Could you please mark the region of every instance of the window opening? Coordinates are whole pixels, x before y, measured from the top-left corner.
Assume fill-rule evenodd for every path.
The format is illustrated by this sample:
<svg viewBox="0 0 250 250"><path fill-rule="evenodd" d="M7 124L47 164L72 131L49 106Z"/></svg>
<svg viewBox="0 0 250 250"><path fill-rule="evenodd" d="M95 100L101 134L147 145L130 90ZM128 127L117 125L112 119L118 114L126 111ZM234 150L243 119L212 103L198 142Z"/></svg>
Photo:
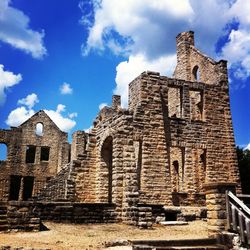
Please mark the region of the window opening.
<svg viewBox="0 0 250 250"><path fill-rule="evenodd" d="M111 136L110 136L108 137L107 137L103 144L101 152L102 162L102 166L101 166L104 176L106 176L103 180L103 188L105 189L103 193L104 194L106 193L108 200L109 203L113 202L112 201L112 161L113 145L113 141Z"/></svg>
<svg viewBox="0 0 250 250"><path fill-rule="evenodd" d="M136 160L137 174L138 187L139 191L141 188L141 184L142 168L142 142L140 139L139 141L135 141L134 143Z"/></svg>
<svg viewBox="0 0 250 250"><path fill-rule="evenodd" d="M27 146L26 149L26 163L33 163L35 162L36 146Z"/></svg>
<svg viewBox="0 0 250 250"><path fill-rule="evenodd" d="M31 198L32 197L33 189L34 181L34 177L29 176L25 176L23 179L23 194L22 196L24 201L25 201Z"/></svg>
<svg viewBox="0 0 250 250"><path fill-rule="evenodd" d="M41 136L43 136L43 127L44 127L42 123L37 123L36 126L36 135Z"/></svg>
<svg viewBox="0 0 250 250"><path fill-rule="evenodd" d="M50 149L49 147L41 147L40 161L49 161Z"/></svg>
<svg viewBox="0 0 250 250"><path fill-rule="evenodd" d="M190 100L190 112L191 120L202 120L203 118L203 95L201 91L199 91L191 90L190 92L189 90Z"/></svg>
<svg viewBox="0 0 250 250"><path fill-rule="evenodd" d="M204 149L193 149L193 155L194 173L195 173L194 180L195 184L194 187L195 187L197 192L202 192L204 191L203 188L205 182L206 174L206 150Z"/></svg>
<svg viewBox="0 0 250 250"><path fill-rule="evenodd" d="M200 71L198 66L196 65L193 69L193 74L194 80L199 81L200 79Z"/></svg>
<svg viewBox="0 0 250 250"><path fill-rule="evenodd" d="M19 176L11 175L10 178L10 185L9 200L17 200L19 199L19 195L21 184L21 178L22 180L21 176Z"/></svg>
<svg viewBox="0 0 250 250"><path fill-rule="evenodd" d="M176 159L174 162L173 160L173 164L175 171L176 174L179 174L179 163Z"/></svg>
<svg viewBox="0 0 250 250"><path fill-rule="evenodd" d="M173 87L169 87L168 92L168 113L169 117L178 118L180 118L181 117L182 107L181 93L181 89L179 88Z"/></svg>
<svg viewBox="0 0 250 250"><path fill-rule="evenodd" d="M7 160L7 153L8 149L7 151L7 145L4 143L0 143L0 161L4 161Z"/></svg>
<svg viewBox="0 0 250 250"><path fill-rule="evenodd" d="M170 156L171 164L170 169L171 177L172 191L175 192L183 192L184 190L184 175L185 155L185 149L181 147L170 147Z"/></svg>

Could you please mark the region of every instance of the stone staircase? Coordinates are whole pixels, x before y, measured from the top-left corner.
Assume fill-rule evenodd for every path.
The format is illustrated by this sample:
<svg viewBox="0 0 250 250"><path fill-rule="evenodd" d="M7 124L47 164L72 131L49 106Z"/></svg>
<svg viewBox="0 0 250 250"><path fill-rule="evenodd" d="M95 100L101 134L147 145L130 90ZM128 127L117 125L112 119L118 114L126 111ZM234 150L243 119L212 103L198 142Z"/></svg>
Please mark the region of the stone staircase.
<svg viewBox="0 0 250 250"><path fill-rule="evenodd" d="M1 202L0 203L0 231L4 231L8 230L7 212L7 207L5 203Z"/></svg>
<svg viewBox="0 0 250 250"><path fill-rule="evenodd" d="M138 240L132 241L132 249L135 250L188 250L192 249L197 250L222 250L226 249L225 246L217 244L217 241L214 239L194 239L190 240L191 239L187 240Z"/></svg>

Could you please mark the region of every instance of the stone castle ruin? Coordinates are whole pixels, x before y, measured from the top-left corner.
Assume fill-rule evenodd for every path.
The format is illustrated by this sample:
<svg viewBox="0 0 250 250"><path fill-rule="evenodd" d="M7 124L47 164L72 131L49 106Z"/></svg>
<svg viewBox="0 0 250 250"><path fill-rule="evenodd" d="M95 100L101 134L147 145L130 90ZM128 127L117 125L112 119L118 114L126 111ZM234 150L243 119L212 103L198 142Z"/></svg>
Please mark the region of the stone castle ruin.
<svg viewBox="0 0 250 250"><path fill-rule="evenodd" d="M194 33L190 31L177 35L177 65L172 78L148 71L141 74L129 84L129 104L127 109L121 108L120 96L113 95L111 107L106 106L98 114L89 133L78 131L74 132L71 146L67 140L67 134L61 131L47 115L41 110L20 126L9 130L0 130L0 143L6 144L8 149L7 160L0 163L0 200L5 203L17 213L28 203L27 218L32 218L25 225L35 225L34 218L51 219L59 221L84 222L111 222L118 221L143 227L148 227L160 220L194 217L201 218L206 216L206 184L235 183L240 184L229 102L227 64L224 60L217 62L201 53L194 45ZM12 225L17 226L13 221Z"/></svg>

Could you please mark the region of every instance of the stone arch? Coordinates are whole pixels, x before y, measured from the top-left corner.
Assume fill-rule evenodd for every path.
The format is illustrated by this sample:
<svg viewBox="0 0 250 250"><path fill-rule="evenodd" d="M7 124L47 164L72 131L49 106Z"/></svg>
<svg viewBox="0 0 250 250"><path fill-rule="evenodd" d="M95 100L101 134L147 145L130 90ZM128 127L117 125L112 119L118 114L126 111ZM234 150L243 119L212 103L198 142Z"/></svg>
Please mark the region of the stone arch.
<svg viewBox="0 0 250 250"><path fill-rule="evenodd" d="M100 156L100 188L102 189L100 194L100 198L102 202L106 202L111 203L112 201L112 181L113 173L112 175L113 169L112 170L113 154L113 137L111 136L107 136L101 145Z"/></svg>
<svg viewBox="0 0 250 250"><path fill-rule="evenodd" d="M6 143L2 142L0 142L0 161L5 161L7 160L8 152L8 147Z"/></svg>
<svg viewBox="0 0 250 250"><path fill-rule="evenodd" d="M35 131L36 135L41 136L43 136L44 132L44 127L43 123L39 122L36 124L36 126Z"/></svg>
<svg viewBox="0 0 250 250"><path fill-rule="evenodd" d="M195 65L193 68L192 73L194 80L199 81L200 79L200 70L198 65Z"/></svg>

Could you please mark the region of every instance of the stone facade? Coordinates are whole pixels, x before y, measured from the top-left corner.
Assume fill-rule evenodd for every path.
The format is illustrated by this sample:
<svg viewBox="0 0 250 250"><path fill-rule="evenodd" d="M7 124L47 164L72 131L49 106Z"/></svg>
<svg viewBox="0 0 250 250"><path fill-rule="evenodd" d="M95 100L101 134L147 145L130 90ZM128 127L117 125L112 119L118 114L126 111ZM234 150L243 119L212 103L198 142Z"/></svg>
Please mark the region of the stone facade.
<svg viewBox="0 0 250 250"><path fill-rule="evenodd" d="M65 199L73 202L107 204L115 204L114 213L116 220L144 227L148 227L160 216L164 215L164 207L201 207L206 206L204 183L233 182L240 184L230 109L227 69L226 60L217 62L201 53L194 45L194 32L183 32L177 36L177 65L172 79L155 72L144 72L129 84L129 104L127 109L121 108L120 96L113 96L111 107L104 107L97 116L89 133L78 131L74 132L71 148L71 164L61 168L67 162L69 146L66 141L66 135L53 126L47 129L46 123L41 118L48 119L41 111L21 126L10 131L1 131L0 140L8 145L17 145L9 150L7 163L9 171L6 166L1 168L6 177L2 178L2 182L6 182L10 175L19 175L27 168L24 162L25 149L27 145L50 146L52 151L53 143L57 143L57 150L53 158L54 162L49 169L53 177L38 194L39 200L49 200L53 201ZM47 138L46 133L41 137L34 134L34 127L37 122L44 123L44 131L49 131L51 143L43 144L41 138ZM40 175L41 162L38 163L36 174L36 179L43 178L45 184L44 173ZM18 159L15 155L20 154L22 165L13 161ZM12 135L11 142L7 142L8 135ZM8 183L1 186L8 187Z"/></svg>
<svg viewBox="0 0 250 250"><path fill-rule="evenodd" d="M61 131L47 115L44 111L40 111L17 128L12 127L10 130L0 130L0 143L6 144L7 148L7 160L0 162L0 200L27 200L33 196L37 195L39 190L43 188L46 182L60 171L61 167L68 163L69 161L70 144L68 142L67 134Z"/></svg>

